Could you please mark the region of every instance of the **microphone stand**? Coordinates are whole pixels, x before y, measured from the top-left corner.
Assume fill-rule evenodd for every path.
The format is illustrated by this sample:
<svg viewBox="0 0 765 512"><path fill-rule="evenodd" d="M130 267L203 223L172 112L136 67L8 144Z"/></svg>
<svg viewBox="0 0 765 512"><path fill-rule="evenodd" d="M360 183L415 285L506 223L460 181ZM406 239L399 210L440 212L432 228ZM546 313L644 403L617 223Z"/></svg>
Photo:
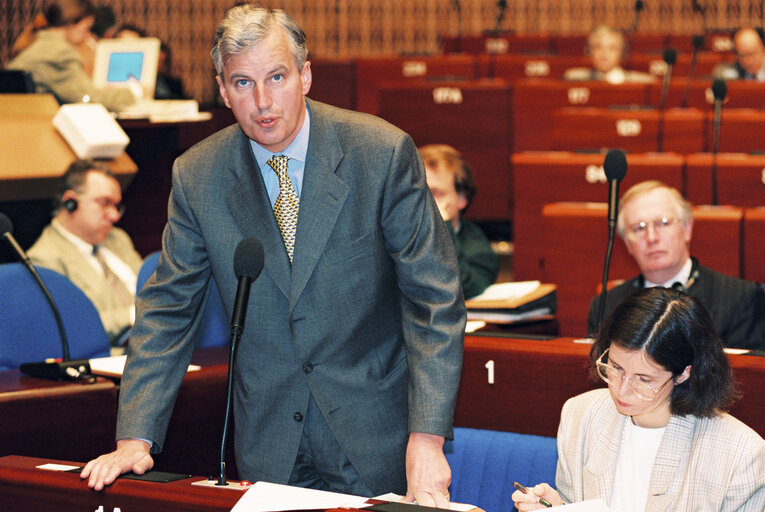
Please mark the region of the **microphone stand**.
<svg viewBox="0 0 765 512"><path fill-rule="evenodd" d="M681 108L687 108L690 89L691 84L694 77L697 64L699 50L704 44L704 35L695 35L692 40L692 52L689 71L681 102Z"/></svg>
<svg viewBox="0 0 765 512"><path fill-rule="evenodd" d="M618 196L619 180L609 180L610 192L610 198L608 224L608 241L604 264L602 280L602 286L599 304L598 317L598 328L601 324L605 310L607 290L607 285L611 258L614 243L618 203L616 199Z"/></svg>
<svg viewBox="0 0 765 512"><path fill-rule="evenodd" d="M664 53L664 59L667 65L667 69L664 75L659 106L659 114L657 132L657 152L663 152L664 124L665 118L665 112L669 89L669 87L672 76L674 65L676 61L676 54L675 50L671 48L667 48Z"/></svg>

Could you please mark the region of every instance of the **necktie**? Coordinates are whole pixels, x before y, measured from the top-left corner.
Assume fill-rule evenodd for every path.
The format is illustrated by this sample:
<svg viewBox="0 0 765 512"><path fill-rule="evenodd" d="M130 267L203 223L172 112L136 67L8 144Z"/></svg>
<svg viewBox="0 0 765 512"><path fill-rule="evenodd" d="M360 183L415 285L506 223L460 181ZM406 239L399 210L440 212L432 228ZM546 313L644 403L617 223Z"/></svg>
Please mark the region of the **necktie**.
<svg viewBox="0 0 765 512"><path fill-rule="evenodd" d="M134 302L134 297L122 280L113 272L104 259L100 249L96 248L94 254L95 257L101 266L104 273L104 277L109 287L112 291L117 303L121 308L125 307L126 308L132 306Z"/></svg>
<svg viewBox="0 0 765 512"><path fill-rule="evenodd" d="M276 173L278 177L280 191L274 205L274 213L291 263L293 259L294 246L299 206L299 198L287 174L287 166L289 158L283 155L274 155L267 163Z"/></svg>

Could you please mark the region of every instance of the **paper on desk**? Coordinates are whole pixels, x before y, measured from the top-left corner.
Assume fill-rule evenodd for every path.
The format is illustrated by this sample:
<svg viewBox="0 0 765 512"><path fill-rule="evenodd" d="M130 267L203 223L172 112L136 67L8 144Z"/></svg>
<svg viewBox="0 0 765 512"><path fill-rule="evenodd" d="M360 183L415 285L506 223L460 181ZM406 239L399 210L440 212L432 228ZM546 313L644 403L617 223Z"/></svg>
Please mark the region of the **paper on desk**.
<svg viewBox="0 0 765 512"><path fill-rule="evenodd" d="M369 505L368 498L350 495L259 481L253 484L244 494L230 512L276 512L288 510L305 510L328 509L343 507L348 508L360 508Z"/></svg>
<svg viewBox="0 0 765 512"><path fill-rule="evenodd" d="M486 322L479 320L468 320L466 324L465 331L467 333L471 333L476 331L486 326Z"/></svg>
<svg viewBox="0 0 765 512"><path fill-rule="evenodd" d="M602 499L593 499L595 500L590 500L543 509L544 511L557 509L566 512L609 512L610 509Z"/></svg>
<svg viewBox="0 0 765 512"><path fill-rule="evenodd" d="M497 283L490 286L480 295L471 299L475 301L488 300L507 300L521 297L536 290L540 285L541 281L520 281L516 282Z"/></svg>
<svg viewBox="0 0 765 512"><path fill-rule="evenodd" d="M477 507L473 505L460 503L450 502L449 505L449 510L460 512L465 512L476 509ZM375 497L372 499L392 502L400 502L403 498L403 496L393 493L390 493ZM403 502L405 504L416 505L416 502Z"/></svg>
<svg viewBox="0 0 765 512"><path fill-rule="evenodd" d="M124 371L126 360L126 355L122 355L120 356L115 356L89 359L92 374L113 377L121 377ZM197 365L189 365L188 371L197 371L201 369L201 367Z"/></svg>

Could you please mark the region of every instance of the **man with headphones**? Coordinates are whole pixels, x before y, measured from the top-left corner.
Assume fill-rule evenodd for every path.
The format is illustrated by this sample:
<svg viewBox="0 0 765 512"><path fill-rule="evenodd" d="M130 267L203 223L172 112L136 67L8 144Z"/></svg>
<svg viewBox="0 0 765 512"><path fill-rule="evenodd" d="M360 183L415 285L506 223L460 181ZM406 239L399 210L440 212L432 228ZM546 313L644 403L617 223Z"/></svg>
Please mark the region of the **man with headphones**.
<svg viewBox="0 0 765 512"><path fill-rule="evenodd" d="M52 221L27 253L35 265L52 269L66 276L89 297L98 311L112 345L119 346L124 342L135 317L134 299L137 275L142 261L127 233L113 225L121 218L124 211L120 186L118 182L105 165L87 160L77 160L71 164L63 176L55 202Z"/></svg>
<svg viewBox="0 0 765 512"><path fill-rule="evenodd" d="M616 229L641 270L640 275L608 291L605 310L606 315L623 299L639 288L658 286L678 289L696 297L707 308L720 336L727 348L765 349L765 294L758 284L722 274L702 266L690 254L689 245L692 237L693 221L691 204L675 189L659 181L652 180L639 183L627 190L620 202ZM598 329L599 294L591 301L588 318L588 332L593 335Z"/></svg>

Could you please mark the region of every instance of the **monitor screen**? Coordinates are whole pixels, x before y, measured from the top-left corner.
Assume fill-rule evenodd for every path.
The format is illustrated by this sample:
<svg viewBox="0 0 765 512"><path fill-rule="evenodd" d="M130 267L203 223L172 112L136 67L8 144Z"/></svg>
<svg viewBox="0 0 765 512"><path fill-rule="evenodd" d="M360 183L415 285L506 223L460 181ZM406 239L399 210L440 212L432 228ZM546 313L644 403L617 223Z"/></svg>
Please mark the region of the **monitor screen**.
<svg viewBox="0 0 765 512"><path fill-rule="evenodd" d="M156 38L136 38L134 39L102 39L97 43L94 62L93 81L95 86L101 88L103 87L125 85L128 80L134 79L141 83L145 98L153 98L159 57L160 41Z"/></svg>

